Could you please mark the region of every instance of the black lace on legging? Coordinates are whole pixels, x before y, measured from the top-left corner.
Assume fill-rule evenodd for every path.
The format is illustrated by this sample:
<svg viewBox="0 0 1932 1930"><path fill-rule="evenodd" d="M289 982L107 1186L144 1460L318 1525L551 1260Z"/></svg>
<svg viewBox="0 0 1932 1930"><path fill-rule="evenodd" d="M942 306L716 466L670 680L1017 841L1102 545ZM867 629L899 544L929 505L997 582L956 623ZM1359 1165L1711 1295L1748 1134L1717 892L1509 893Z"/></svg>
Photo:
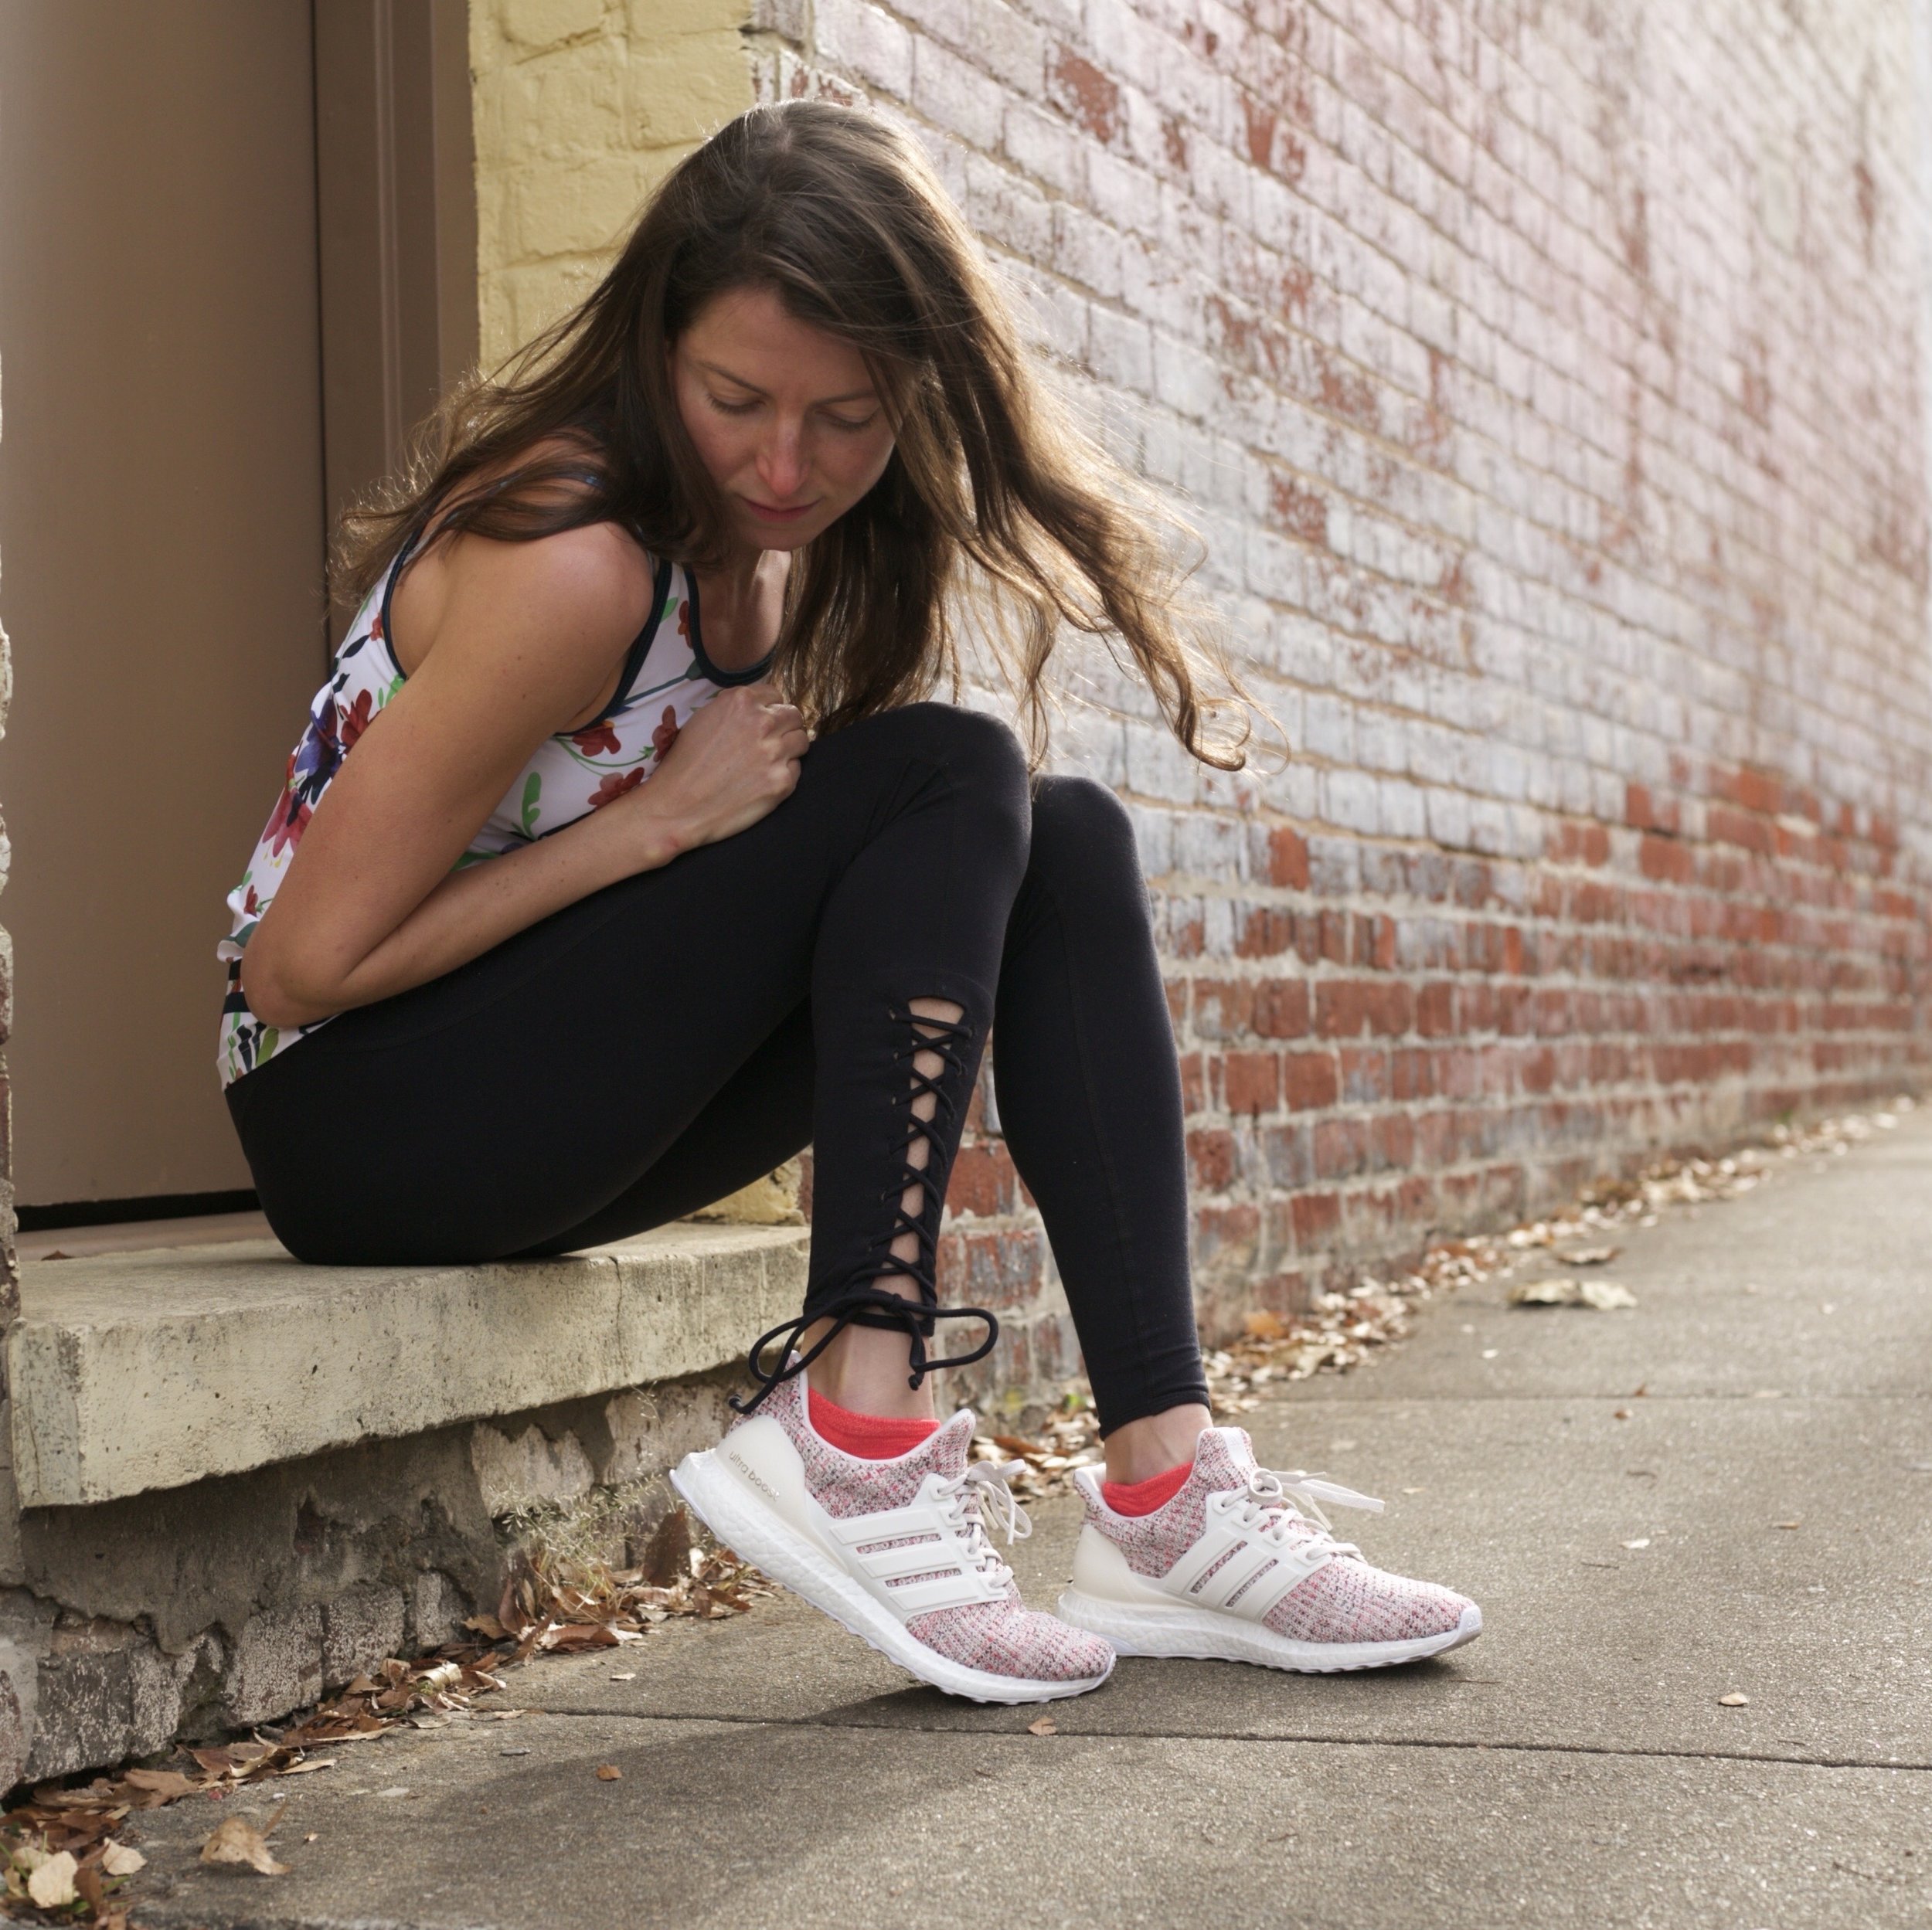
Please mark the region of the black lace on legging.
<svg viewBox="0 0 1932 1930"><path fill-rule="evenodd" d="M989 1354L998 1338L998 1322L991 1310L968 1307L942 1308L937 1305L937 1247L951 1156L940 1149L956 1147L966 1072L965 1049L975 1036L971 1024L913 1014L909 1007L893 1007L889 1016L910 1038L893 1048L893 1065L910 1060L909 1075L893 1100L910 1114L898 1184L879 1193L880 1203L893 1206L892 1218L842 1290L826 1304L808 1307L797 1319L767 1332L750 1349L747 1369L759 1389L748 1401L732 1395L729 1404L740 1414L750 1414L783 1382L804 1372L847 1325L905 1330L909 1341L909 1385L917 1390L929 1371L974 1364ZM987 1330L983 1340L970 1352L935 1361L927 1359L925 1346L939 1320L983 1320ZM886 1276L908 1276L919 1288L917 1303L866 1283ZM806 1329L822 1320L832 1324L802 1356L794 1352ZM893 1252L893 1242L907 1232L915 1235L917 1252L910 1258ZM929 1075L917 1067L917 1055L927 1051L941 1058L941 1071ZM927 1121L911 1110L916 1100L930 1093L934 1102L934 1116ZM921 1137L926 1141L927 1164L915 1167L909 1157L913 1140ZM920 1188L921 1204L917 1215L906 1212L903 1196L913 1184ZM765 1357L775 1348L776 1363L767 1366Z"/></svg>

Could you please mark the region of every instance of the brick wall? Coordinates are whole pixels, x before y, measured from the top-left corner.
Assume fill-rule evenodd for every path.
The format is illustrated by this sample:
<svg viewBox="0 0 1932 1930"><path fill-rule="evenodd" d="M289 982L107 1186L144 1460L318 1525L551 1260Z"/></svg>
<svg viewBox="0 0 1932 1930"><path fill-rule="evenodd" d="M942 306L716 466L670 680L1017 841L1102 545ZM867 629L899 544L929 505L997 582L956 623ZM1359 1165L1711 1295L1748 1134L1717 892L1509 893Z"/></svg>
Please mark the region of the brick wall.
<svg viewBox="0 0 1932 1930"><path fill-rule="evenodd" d="M1277 1306L1443 1231L1515 1215L1648 1150L1923 1084L1927 1064L1932 697L1928 688L1926 342L1908 1L1779 8L1377 0L758 0L759 91L866 100L913 126L1032 305L1036 335L1076 401L1141 471L1180 493L1211 544L1205 581L1295 746L1292 763L1230 780L1190 765L1111 667L1092 661L1059 763L1095 771L1131 801L1153 889L1188 1096L1199 1279L1211 1327L1257 1300ZM980 1131L963 1149L951 1193L954 1286L1019 1313L1021 1372L1063 1363L1066 1337L1040 1291L1046 1248L997 1135Z"/></svg>
<svg viewBox="0 0 1932 1930"><path fill-rule="evenodd" d="M660 0L478 0L475 35L485 341L503 348L583 283L654 171L734 107L736 87L866 100L913 127L1018 287L1063 387L1115 447L1183 500L1210 545L1203 581L1295 749L1232 780L1192 766L1107 661L1086 657L1056 762L1098 773L1131 802L1154 893L1188 1096L1199 1277L1210 1327L1413 1250L1431 1232L1496 1222L1667 1144L1719 1141L1767 1120L1922 1086L1930 1058L1927 345L1910 0L1808 4L1302 0L759 0L744 36L725 12L688 34ZM1070 1364L1039 1224L982 1108L955 1170L946 1264L953 1292L1009 1310L1018 1382ZM705 82L672 97L638 78L702 51Z"/></svg>

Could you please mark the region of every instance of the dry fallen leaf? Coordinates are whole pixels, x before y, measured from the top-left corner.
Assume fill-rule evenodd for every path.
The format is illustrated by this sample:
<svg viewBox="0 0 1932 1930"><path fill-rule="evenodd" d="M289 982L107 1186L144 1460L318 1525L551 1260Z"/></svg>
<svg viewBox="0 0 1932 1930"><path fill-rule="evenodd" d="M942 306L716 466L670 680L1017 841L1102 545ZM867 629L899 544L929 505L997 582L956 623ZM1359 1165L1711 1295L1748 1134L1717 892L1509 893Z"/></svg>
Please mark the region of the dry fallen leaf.
<svg viewBox="0 0 1932 1930"><path fill-rule="evenodd" d="M1560 1262L1573 1267L1586 1267L1608 1264L1619 1256L1622 1249L1614 1245L1604 1245L1577 1249L1554 1255Z"/></svg>
<svg viewBox="0 0 1932 1930"><path fill-rule="evenodd" d="M1779 1521L1774 1524L1774 1527L1782 1530L1797 1530L1801 1524L1802 1517L1787 1521Z"/></svg>
<svg viewBox="0 0 1932 1930"><path fill-rule="evenodd" d="M597 1779L609 1782L621 1779L623 1772L614 1765L606 1764L598 1766L595 1772Z"/></svg>
<svg viewBox="0 0 1932 1930"><path fill-rule="evenodd" d="M1043 1715L1027 1726L1029 1733L1039 1737L1051 1736L1057 1733L1057 1724L1052 1715Z"/></svg>
<svg viewBox="0 0 1932 1930"><path fill-rule="evenodd" d="M1740 1693L1731 1692L1718 1697L1719 1705L1728 1707L1736 1707L1747 1706L1749 1702L1748 1697Z"/></svg>
<svg viewBox="0 0 1932 1930"><path fill-rule="evenodd" d="M275 1860L263 1833L241 1816L230 1816L218 1824L201 1847L200 1861L209 1864L246 1864L267 1877L286 1874L289 1867Z"/></svg>
<svg viewBox="0 0 1932 1930"><path fill-rule="evenodd" d="M1621 1544L1625 1549L1634 1551L1647 1548L1651 1544L1650 1538L1646 1537L1623 1541Z"/></svg>
<svg viewBox="0 0 1932 1930"><path fill-rule="evenodd" d="M1627 1288L1608 1280L1586 1279L1579 1283L1581 1303L1596 1310L1621 1310L1634 1308L1638 1303L1635 1296Z"/></svg>
<svg viewBox="0 0 1932 1930"><path fill-rule="evenodd" d="M689 1515L682 1507L675 1507L665 1516L645 1544L641 1555L633 1556L647 1585L668 1588L689 1573L689 1561L692 1549L692 1527Z"/></svg>
<svg viewBox="0 0 1932 1930"><path fill-rule="evenodd" d="M630 1681L636 1679L638 1672L634 1670L630 1671L613 1672L608 1678L614 1681Z"/></svg>
<svg viewBox="0 0 1932 1930"><path fill-rule="evenodd" d="M32 1901L43 1910L68 1907L79 1900L74 1881L79 1865L71 1853L63 1850L48 1857L28 1875L26 1890Z"/></svg>
<svg viewBox="0 0 1932 1930"><path fill-rule="evenodd" d="M173 1771L135 1769L127 1771L121 1779L137 1790L151 1795L155 1803L165 1803L193 1793L199 1786L187 1777Z"/></svg>
<svg viewBox="0 0 1932 1930"><path fill-rule="evenodd" d="M106 1893L103 1872L99 1864L90 1863L78 1867L74 1880L74 1888L80 1902L83 1905L98 1923L105 1913Z"/></svg>
<svg viewBox="0 0 1932 1930"><path fill-rule="evenodd" d="M1636 1297L1621 1285L1608 1281L1556 1276L1514 1284L1507 1289L1505 1298L1512 1306L1577 1306L1596 1310L1617 1310L1636 1306Z"/></svg>
<svg viewBox="0 0 1932 1930"><path fill-rule="evenodd" d="M1630 1409L1624 1408L1621 1408L1614 1411L1612 1419L1621 1421L1627 1420L1632 1417Z"/></svg>
<svg viewBox="0 0 1932 1930"><path fill-rule="evenodd" d="M103 1868L108 1876L116 1877L131 1875L145 1866L146 1858L139 1850L109 1838L104 1846L101 1861Z"/></svg>

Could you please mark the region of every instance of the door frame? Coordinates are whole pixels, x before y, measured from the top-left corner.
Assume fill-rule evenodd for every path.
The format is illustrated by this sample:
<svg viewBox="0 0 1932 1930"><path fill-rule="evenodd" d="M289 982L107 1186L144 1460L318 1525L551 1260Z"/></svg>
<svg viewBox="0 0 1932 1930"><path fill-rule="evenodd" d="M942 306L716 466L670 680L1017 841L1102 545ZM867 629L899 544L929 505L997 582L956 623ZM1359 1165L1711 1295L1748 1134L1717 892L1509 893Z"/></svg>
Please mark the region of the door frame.
<svg viewBox="0 0 1932 1930"><path fill-rule="evenodd" d="M330 531L345 508L405 460L410 433L447 388L474 369L479 351L478 225L467 0L315 0L313 5L325 495ZM333 612L328 646L339 643L349 612Z"/></svg>

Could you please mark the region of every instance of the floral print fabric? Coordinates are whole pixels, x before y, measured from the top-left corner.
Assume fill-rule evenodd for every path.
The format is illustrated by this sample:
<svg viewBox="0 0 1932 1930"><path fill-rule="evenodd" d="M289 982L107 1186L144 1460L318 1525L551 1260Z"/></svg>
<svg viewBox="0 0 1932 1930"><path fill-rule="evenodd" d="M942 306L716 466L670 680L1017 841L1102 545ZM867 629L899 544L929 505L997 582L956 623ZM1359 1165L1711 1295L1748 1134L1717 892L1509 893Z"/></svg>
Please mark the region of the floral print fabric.
<svg viewBox="0 0 1932 1930"><path fill-rule="evenodd" d="M581 729L549 737L537 750L457 862L459 869L532 843L577 821L648 781L688 719L726 685L750 681L766 673L767 662L736 674L716 671L703 654L695 586L681 566L658 564L650 616L627 656L615 698L604 715ZM218 1070L226 1086L330 1021L282 1029L266 1024L250 1011L240 984L241 963L249 939L273 899L318 804L347 756L406 680L389 647L390 597L413 545L406 545L357 613L288 763L284 784L243 877L226 901L233 916L230 934L216 949L228 971L218 1046Z"/></svg>

